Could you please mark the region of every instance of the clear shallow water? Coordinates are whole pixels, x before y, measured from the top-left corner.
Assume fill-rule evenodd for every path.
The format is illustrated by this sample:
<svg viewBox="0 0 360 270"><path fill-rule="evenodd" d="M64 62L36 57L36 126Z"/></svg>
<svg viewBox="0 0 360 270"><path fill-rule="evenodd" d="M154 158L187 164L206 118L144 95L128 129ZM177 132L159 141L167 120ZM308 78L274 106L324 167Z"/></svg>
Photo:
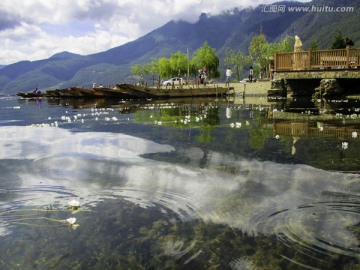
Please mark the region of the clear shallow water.
<svg viewBox="0 0 360 270"><path fill-rule="evenodd" d="M359 269L359 193L359 139L348 135L360 128L355 103L348 115L332 121L307 120L303 131L321 127L329 134L329 130L342 129L341 138L330 137L321 132L318 136L279 134L278 123L293 125L305 120L293 119L280 120L272 118L274 111L286 108L286 104L272 104L259 100L259 104L218 100L188 101L181 103L125 103L112 101L37 101L2 98L0 102L0 238L0 268L9 269L164 269ZM65 210L72 199L80 200L80 211L73 212ZM76 216L77 229L61 221Z"/></svg>

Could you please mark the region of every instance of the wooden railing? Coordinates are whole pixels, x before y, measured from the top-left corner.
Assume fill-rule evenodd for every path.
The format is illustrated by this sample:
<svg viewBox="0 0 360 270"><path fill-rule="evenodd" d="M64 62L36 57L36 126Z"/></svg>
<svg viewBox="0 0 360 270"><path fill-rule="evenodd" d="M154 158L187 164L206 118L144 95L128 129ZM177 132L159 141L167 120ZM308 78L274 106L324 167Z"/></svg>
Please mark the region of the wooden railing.
<svg viewBox="0 0 360 270"><path fill-rule="evenodd" d="M326 127L322 129L315 127L311 127L308 123L304 122L305 123L274 123L273 129L273 133L279 135L285 135L297 137L313 137L328 138L344 140L359 140L360 136L354 136L352 132L356 132L356 134L360 134L360 129L357 129L345 127L338 127L340 128L332 127Z"/></svg>
<svg viewBox="0 0 360 270"><path fill-rule="evenodd" d="M303 70L326 69L330 68L333 69L339 69L356 67L360 67L360 48L348 49L327 50L307 51L300 52L280 53L275 53L274 58L274 71L298 70L300 71Z"/></svg>

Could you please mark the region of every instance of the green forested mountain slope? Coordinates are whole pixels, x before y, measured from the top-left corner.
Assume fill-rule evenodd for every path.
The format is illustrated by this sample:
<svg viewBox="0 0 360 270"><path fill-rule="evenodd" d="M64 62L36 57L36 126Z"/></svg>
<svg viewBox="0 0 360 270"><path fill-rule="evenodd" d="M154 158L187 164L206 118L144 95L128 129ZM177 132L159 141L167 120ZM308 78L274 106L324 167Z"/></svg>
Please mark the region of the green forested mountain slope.
<svg viewBox="0 0 360 270"><path fill-rule="evenodd" d="M262 6L252 9L234 9L213 17L202 13L196 23L190 23L183 21L172 21L136 40L100 53L84 56L65 52L59 53L47 59L36 61L24 61L13 64L0 69L0 93L7 94L13 94L19 91L28 91L37 87L43 90L47 89L62 88L76 85L90 87L93 82L109 85L132 80L130 70L132 64L143 63L162 56L167 57L179 51L186 53L188 49L190 54L203 45L205 41L212 47L216 49L221 60L226 48L247 52L249 44L253 36L263 32L269 41L275 41L288 35L300 35L306 50L313 40L317 41L319 49L326 49L330 48L337 30L341 31L344 37L349 37L355 42L355 46L360 47L359 0L314 0L308 3L288 2L273 3L277 5L293 6L353 6L355 11L350 13L300 12L263 12Z"/></svg>
<svg viewBox="0 0 360 270"><path fill-rule="evenodd" d="M340 30L343 36L352 39L355 43L355 47L360 47L360 1L356 0L344 0L340 1L332 0L313 0L308 6L323 7L354 7L354 11L341 13L333 12L327 12L307 13L289 26L287 32L299 35L302 39L305 48L309 47L312 40L317 41L319 48L317 49L330 49L332 42L337 31Z"/></svg>

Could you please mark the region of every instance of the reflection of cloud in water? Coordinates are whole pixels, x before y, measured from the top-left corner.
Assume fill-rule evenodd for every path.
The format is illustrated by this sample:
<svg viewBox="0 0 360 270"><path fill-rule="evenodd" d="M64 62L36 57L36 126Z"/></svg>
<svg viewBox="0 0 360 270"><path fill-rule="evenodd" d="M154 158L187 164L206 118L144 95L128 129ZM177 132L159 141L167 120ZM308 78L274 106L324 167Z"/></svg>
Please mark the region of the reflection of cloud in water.
<svg viewBox="0 0 360 270"><path fill-rule="evenodd" d="M58 128L44 128L22 127L10 126L12 127L1 127L0 131L1 139L0 143L1 145L0 158L33 159L42 158L50 156L82 156L89 155L95 158L118 159L129 159L134 158L138 159L139 155L147 153L170 151L174 149L169 146L161 145L142 139L121 134L105 133L72 133L67 130Z"/></svg>
<svg viewBox="0 0 360 270"><path fill-rule="evenodd" d="M185 165L162 162L144 158L140 155L151 153L169 153L175 149L168 145L162 145L146 140L121 134L105 133L74 133L58 128L1 127L0 131L3 138L0 142L2 159L34 159L34 161L26 164L21 163L17 176L21 179L21 189L37 187L37 191L24 200L24 204L45 205L52 203L66 204L71 197L78 196L84 202L95 204L104 199L119 196L143 206L160 205L164 211L175 211L183 220L195 218L240 228L245 231L268 233L276 231L287 222L296 222L298 227L284 227L297 235L303 222L309 222L314 225L316 221L307 219L311 212L298 214L300 206L321 203L325 204L331 199L322 197L323 192L338 192L347 195L351 186L352 195L360 192L359 181L356 175L325 171L302 165L292 165L241 159L231 155L213 152L207 153L207 162L204 170L195 166L196 162L189 162ZM346 211L340 212L344 216L342 226L329 221L334 212L328 211L325 219L328 225L322 225L322 235L331 235L335 227L338 234L351 235L345 227L359 223L359 213ZM181 155L198 160L203 157L202 150L195 148L178 150ZM357 240L353 239L348 245L355 246ZM60 194L59 187L63 187L64 193ZM22 196L20 189L16 195Z"/></svg>

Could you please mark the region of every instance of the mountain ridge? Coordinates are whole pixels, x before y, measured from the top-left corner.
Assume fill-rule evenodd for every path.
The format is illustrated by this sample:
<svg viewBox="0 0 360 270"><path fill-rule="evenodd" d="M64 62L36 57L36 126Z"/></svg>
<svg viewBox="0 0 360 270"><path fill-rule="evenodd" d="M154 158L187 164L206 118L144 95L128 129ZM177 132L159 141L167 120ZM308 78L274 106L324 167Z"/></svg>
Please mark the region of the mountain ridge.
<svg viewBox="0 0 360 270"><path fill-rule="evenodd" d="M305 49L309 47L313 39L317 41L320 49L327 49L330 45L337 29L350 38L355 42L355 46L360 43L360 30L357 23L357 18L359 14L359 1L353 0L345 0L341 5L351 5L355 7L353 14L337 14L290 12L263 12L264 6L243 9L235 8L214 16L200 14L198 22L192 23L180 20L176 21L172 20L162 26L135 40L117 47L101 52L88 55L80 55L69 52L60 52L46 59L34 61L23 61L3 67L0 71L0 92L7 94L13 94L19 91L29 91L37 87L42 90L78 86L90 87L94 82L105 85L111 85L122 82L134 82L130 70L132 64L149 62L152 58L167 57L179 51L186 53L187 49L191 54L203 45L205 41L212 47L216 49L220 58L224 56L225 49L241 50L246 53L252 37L260 33L264 33L269 41L276 41L288 35L299 35L302 39ZM339 6L336 0L314 0L308 3L284 1L272 5L296 6L301 7L316 5L328 5Z"/></svg>

